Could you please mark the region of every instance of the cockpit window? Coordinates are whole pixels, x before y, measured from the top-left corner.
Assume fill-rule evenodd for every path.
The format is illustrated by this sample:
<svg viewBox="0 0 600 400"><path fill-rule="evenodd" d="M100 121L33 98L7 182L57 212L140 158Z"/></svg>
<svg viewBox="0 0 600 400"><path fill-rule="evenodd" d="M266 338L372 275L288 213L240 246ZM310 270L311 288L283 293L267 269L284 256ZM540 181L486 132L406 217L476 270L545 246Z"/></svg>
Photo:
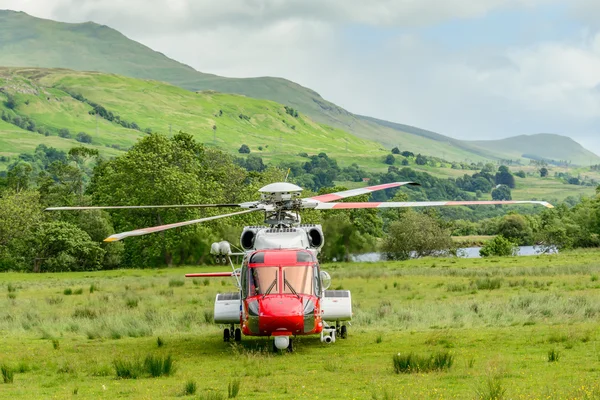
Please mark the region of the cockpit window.
<svg viewBox="0 0 600 400"><path fill-rule="evenodd" d="M284 286L282 292L285 294L305 294L312 295L315 293L314 282L314 268L311 266L296 266L292 267L283 267L282 272L284 280L283 284Z"/></svg>
<svg viewBox="0 0 600 400"><path fill-rule="evenodd" d="M247 296L265 295L267 293L275 294L279 293L279 267L262 267L258 268L249 268L248 275L248 284L247 288L248 292Z"/></svg>

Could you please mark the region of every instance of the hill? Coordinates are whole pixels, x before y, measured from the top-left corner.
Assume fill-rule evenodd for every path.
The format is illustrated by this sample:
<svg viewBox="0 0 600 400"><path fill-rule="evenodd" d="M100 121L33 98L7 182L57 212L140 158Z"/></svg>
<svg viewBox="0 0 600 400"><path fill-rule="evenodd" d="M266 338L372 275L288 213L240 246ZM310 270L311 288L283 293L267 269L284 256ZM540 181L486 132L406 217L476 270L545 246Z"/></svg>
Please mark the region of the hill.
<svg viewBox="0 0 600 400"><path fill-rule="evenodd" d="M224 93L235 93L255 98L271 100L294 108L309 116L312 120L344 130L364 139L376 141L388 148L397 146L403 150L432 155L455 161L479 161L520 158L524 154L529 154L537 158L550 158L570 160L574 163L586 165L590 162L589 154L559 152L559 157L549 157L543 151L546 144L542 141L534 141L527 147L516 144L517 149L506 153L496 150L494 143L485 144L465 142L436 133L405 125L356 115L322 98L317 92L285 79L270 77L244 78L228 78L200 72L128 38L114 29L91 22L71 24L36 18L24 13L5 10L0 10L0 65L19 67L28 66L50 68L65 68L78 70L107 72L139 78L163 81L193 91L215 90ZM600 157L593 155L593 163L600 163Z"/></svg>
<svg viewBox="0 0 600 400"><path fill-rule="evenodd" d="M98 149L105 154L118 154L120 150L130 147L136 140L149 132L172 133L179 131L191 133L200 141L235 154L243 143L250 146L251 151L269 160L300 158L297 153L304 152L314 154L325 152L343 163L356 162L364 166L381 161L387 152L378 143L362 139L335 128L319 124L297 111L274 102L235 95L207 91L195 93L166 83L95 72L80 72L59 69L17 68L0 68L0 112L2 119L0 126L0 155L10 157L22 152L32 152L40 142L64 150L80 144L75 138L81 133L88 135L92 142L85 144ZM100 110L100 116L96 115L94 110Z"/></svg>
<svg viewBox="0 0 600 400"><path fill-rule="evenodd" d="M564 136L553 134L536 134L532 135L522 135L506 139L481 141L474 141L466 142L475 149L479 148L487 152L494 154L506 154L513 158L520 157L524 158L560 161L569 161L575 164L582 165L596 164L598 161L598 156L586 149L578 143L570 138Z"/></svg>

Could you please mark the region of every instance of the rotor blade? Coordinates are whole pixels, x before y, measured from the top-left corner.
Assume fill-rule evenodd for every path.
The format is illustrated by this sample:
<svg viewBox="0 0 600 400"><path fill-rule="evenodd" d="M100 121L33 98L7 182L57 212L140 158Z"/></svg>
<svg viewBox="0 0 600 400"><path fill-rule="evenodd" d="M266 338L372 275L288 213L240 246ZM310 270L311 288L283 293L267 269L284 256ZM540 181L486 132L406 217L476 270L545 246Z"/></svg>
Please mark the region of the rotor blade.
<svg viewBox="0 0 600 400"><path fill-rule="evenodd" d="M234 273L232 272L215 272L211 273L197 273L185 274L185 277L191 278L196 277L230 277L234 275Z"/></svg>
<svg viewBox="0 0 600 400"><path fill-rule="evenodd" d="M237 204L197 204L193 205L158 205L136 206L83 206L61 207L50 207L45 209L45 211L60 211L83 210L116 209L145 209L168 208L192 208L215 207L240 207L243 205Z"/></svg>
<svg viewBox="0 0 600 400"><path fill-rule="evenodd" d="M320 195L308 198L302 200L315 200L321 202L328 202L338 200L349 197L370 193L375 191L387 189L407 185L420 186L420 184L413 182L394 182L390 183L367 187L348 190L329 194Z"/></svg>
<svg viewBox="0 0 600 400"><path fill-rule="evenodd" d="M548 208L554 208L553 204L543 201L432 201L430 202L378 202L334 203L320 203L314 208L318 210L333 209L351 209L374 208L394 208L417 207L453 206L486 205L504 205L527 204L537 204L542 205Z"/></svg>
<svg viewBox="0 0 600 400"><path fill-rule="evenodd" d="M111 242L121 240L127 237L135 236L139 236L175 228L194 224L218 219L228 217L245 214L262 210L260 209L250 209L243 211L227 214L220 215L187 221L165 225L158 226L140 229L116 234L112 235L104 240L106 242Z"/></svg>

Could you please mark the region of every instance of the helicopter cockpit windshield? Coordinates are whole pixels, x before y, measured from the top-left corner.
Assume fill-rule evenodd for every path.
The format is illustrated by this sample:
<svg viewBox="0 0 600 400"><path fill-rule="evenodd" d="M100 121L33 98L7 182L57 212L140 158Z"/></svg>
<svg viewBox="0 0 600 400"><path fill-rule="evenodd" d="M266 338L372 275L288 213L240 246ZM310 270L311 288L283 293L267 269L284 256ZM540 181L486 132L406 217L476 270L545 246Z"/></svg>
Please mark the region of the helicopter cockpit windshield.
<svg viewBox="0 0 600 400"><path fill-rule="evenodd" d="M248 295L244 297L252 296L273 294L314 295L319 293L319 276L316 266L288 266L276 267L257 267L249 268L247 276L247 284L243 285Z"/></svg>

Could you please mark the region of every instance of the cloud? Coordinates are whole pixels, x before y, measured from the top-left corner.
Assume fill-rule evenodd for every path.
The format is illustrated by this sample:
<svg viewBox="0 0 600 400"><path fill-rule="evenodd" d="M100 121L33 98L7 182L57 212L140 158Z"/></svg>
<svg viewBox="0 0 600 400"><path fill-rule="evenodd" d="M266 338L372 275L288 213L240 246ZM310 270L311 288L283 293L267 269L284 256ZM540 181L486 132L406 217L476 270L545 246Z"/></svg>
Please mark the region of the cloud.
<svg viewBox="0 0 600 400"><path fill-rule="evenodd" d="M448 20L481 17L497 9L520 7L531 7L552 0L375 0L371 1L357 0L227 0L217 3L212 0L130 0L126 1L108 0L0 0L0 7L16 9L32 12L38 15L70 21L92 20L102 23L110 22L115 27L123 29L127 26L136 29L152 27L153 32L204 31L225 26L262 26L292 19L301 19L326 23L354 23L375 26L404 27L429 25Z"/></svg>

